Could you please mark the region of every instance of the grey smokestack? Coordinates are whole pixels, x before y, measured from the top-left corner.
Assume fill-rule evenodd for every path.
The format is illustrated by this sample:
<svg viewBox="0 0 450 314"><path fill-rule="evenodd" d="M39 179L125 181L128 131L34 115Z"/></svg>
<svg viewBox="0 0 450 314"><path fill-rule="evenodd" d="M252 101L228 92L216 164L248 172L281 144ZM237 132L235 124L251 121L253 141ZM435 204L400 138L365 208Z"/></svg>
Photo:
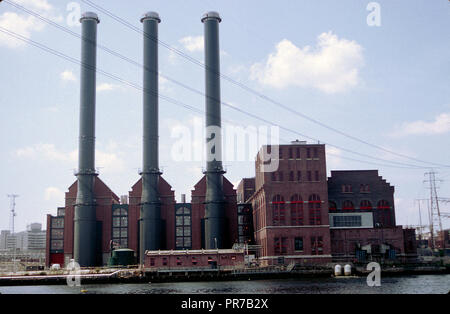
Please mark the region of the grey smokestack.
<svg viewBox="0 0 450 314"><path fill-rule="evenodd" d="M161 249L162 238L161 231L161 207L160 198L158 190L158 183L160 174L158 158L158 49L158 25L161 21L157 12L147 12L141 19L144 30L144 71L143 115L143 169L141 174L142 178L142 188L140 218L140 263L144 264L144 254L146 250L156 250Z"/></svg>
<svg viewBox="0 0 450 314"><path fill-rule="evenodd" d="M96 211L94 197L94 182L96 174L95 167L95 113L96 91L96 48L97 24L100 22L97 15L91 12L85 12L80 19L82 26L81 58L80 91L80 123L79 146L79 167L77 175L78 185L74 217L74 259L83 267L95 266L96 260Z"/></svg>
<svg viewBox="0 0 450 314"><path fill-rule="evenodd" d="M207 158L206 181L205 214L205 243L206 249L220 248L224 248L224 229L225 225L224 210L223 175L225 173L222 166L221 131L221 105L220 84L219 25L221 18L217 12L208 12L201 18L204 24L205 56L205 63L206 67L205 76L206 98ZM216 143L211 146L212 140Z"/></svg>

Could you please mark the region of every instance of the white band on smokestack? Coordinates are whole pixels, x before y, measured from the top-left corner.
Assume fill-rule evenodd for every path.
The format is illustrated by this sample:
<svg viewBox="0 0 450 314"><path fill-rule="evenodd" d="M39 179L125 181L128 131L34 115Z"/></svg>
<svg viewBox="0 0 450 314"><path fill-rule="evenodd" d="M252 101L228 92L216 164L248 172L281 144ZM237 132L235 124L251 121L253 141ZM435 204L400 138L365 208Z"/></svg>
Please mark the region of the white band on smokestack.
<svg viewBox="0 0 450 314"><path fill-rule="evenodd" d="M97 14L93 12L86 12L81 15L80 22L85 19L92 19L97 21L97 23L100 23L100 21Z"/></svg>
<svg viewBox="0 0 450 314"><path fill-rule="evenodd" d="M218 12L212 11L205 13L202 18L201 21L203 22L207 19L216 19L220 22L219 23L222 21L220 16Z"/></svg>
<svg viewBox="0 0 450 314"><path fill-rule="evenodd" d="M140 20L142 22L147 19L153 19L158 21L159 24L161 21L161 20L158 13L156 12L151 11L146 13L145 13Z"/></svg>

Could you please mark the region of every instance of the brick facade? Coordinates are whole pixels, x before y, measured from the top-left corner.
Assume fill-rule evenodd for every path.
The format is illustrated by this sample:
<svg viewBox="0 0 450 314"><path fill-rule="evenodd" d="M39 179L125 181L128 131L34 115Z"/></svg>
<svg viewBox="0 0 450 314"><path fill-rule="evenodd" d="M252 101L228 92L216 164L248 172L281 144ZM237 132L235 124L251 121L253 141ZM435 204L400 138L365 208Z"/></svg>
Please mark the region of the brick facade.
<svg viewBox="0 0 450 314"><path fill-rule="evenodd" d="M325 146L320 144L312 145L297 143L298 144L274 146L270 149L280 149L278 170L271 172L261 172L263 160L262 153L268 147L264 147L259 151L256 161L255 193L249 200L252 204L256 243L262 246L259 255L263 265L294 262L299 263L327 262L331 260L330 236L328 218L328 198L326 169Z"/></svg>

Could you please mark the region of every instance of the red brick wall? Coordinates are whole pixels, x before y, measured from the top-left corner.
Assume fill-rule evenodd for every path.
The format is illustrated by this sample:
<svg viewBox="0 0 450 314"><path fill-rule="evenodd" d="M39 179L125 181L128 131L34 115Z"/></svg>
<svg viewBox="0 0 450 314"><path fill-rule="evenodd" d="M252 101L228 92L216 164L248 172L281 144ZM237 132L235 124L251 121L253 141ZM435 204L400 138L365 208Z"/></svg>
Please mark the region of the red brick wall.
<svg viewBox="0 0 450 314"><path fill-rule="evenodd" d="M181 254L178 252L156 254L150 254L145 257L145 267L150 269L155 268L171 268L206 267L210 267L210 261L217 262L219 267L236 266L244 265L244 252L222 253L212 252L203 254L200 252L190 252L187 254ZM154 259L154 266L151 265L151 259ZM195 266L192 262L194 257L196 262ZM164 265L164 259L166 259L166 265Z"/></svg>
<svg viewBox="0 0 450 314"><path fill-rule="evenodd" d="M106 253L110 251L109 245L111 240L112 212L111 214L112 204L119 204L119 197L112 192L100 178L96 177L94 187L94 194L97 202L96 213L97 220L102 222L102 253ZM65 202L64 241L64 253L73 256L74 236L74 205L76 200L77 188L77 183L76 181L69 187L69 191L66 194Z"/></svg>
<svg viewBox="0 0 450 314"><path fill-rule="evenodd" d="M279 179L279 172L283 172L283 181L273 181L271 172L260 173L261 151L256 160L256 180L255 184L257 191L250 199L253 209L256 243L262 245L261 257L267 257L301 255L311 258L311 237L322 237L323 245L322 255L330 256L331 252L328 210L328 196L325 149L325 145L281 145L280 147L283 151L276 174ZM291 210L290 205L291 197L296 194L300 196L303 202L303 226L293 226L291 219ZM313 194L320 196L321 206L320 216L321 220L320 225L310 225L309 198ZM275 226L272 205L272 201L275 195L279 195L284 199L285 219L281 226ZM275 247L274 238L283 238L287 238L287 251L282 254L275 254ZM303 252L294 251L294 241L295 237L303 237ZM293 148L293 159L288 155L289 148ZM300 148L300 158L296 158L296 148ZM301 171L301 181L297 180L297 171ZM290 171L294 172L294 181L290 180ZM311 171L312 181L308 180L308 171ZM307 159L307 149L310 149L311 156ZM317 170L319 175L318 180L314 177ZM317 150L318 156L314 156L314 149Z"/></svg>
<svg viewBox="0 0 450 314"><path fill-rule="evenodd" d="M194 190L192 192L192 250L201 249L201 221L205 215L205 209L206 179L204 175L201 180L194 186ZM223 180L223 184L225 199L225 216L227 219L227 225L226 229L228 246L231 248L234 243L238 241L237 213L236 192L232 183L224 177Z"/></svg>
<svg viewBox="0 0 450 314"><path fill-rule="evenodd" d="M166 232L165 236L166 240L166 247L162 249L175 249L175 232L174 228L175 220L175 194L171 187L164 178L160 176L158 190L160 194L161 204L161 217L165 222ZM138 223L140 215L140 205L142 190L142 179L139 179L133 186L129 194L129 248L138 252L138 229L139 231Z"/></svg>
<svg viewBox="0 0 450 314"><path fill-rule="evenodd" d="M379 245L383 242L391 245L396 250L398 254L405 254L405 239L402 226L397 226L392 228L354 229L331 229L331 250L333 255L340 254L351 255L355 255L355 247L358 242L362 246L369 244Z"/></svg>

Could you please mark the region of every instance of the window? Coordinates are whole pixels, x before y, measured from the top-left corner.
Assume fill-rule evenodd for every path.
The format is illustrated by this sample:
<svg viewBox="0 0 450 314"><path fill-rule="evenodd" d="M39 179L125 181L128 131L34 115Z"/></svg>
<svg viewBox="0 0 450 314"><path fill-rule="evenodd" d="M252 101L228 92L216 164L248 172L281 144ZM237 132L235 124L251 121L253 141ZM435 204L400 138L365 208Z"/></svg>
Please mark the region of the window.
<svg viewBox="0 0 450 314"><path fill-rule="evenodd" d="M291 147L290 147L288 151L289 151L289 159L293 159L293 151Z"/></svg>
<svg viewBox="0 0 450 314"><path fill-rule="evenodd" d="M273 181L277 181L276 178L276 172L272 172L271 175L271 180Z"/></svg>
<svg viewBox="0 0 450 314"><path fill-rule="evenodd" d="M150 258L150 266L155 266L155 259L154 258Z"/></svg>
<svg viewBox="0 0 450 314"><path fill-rule="evenodd" d="M285 224L285 204L284 199L283 197L279 195L276 195L273 197L272 204L273 226L280 226Z"/></svg>
<svg viewBox="0 0 450 314"><path fill-rule="evenodd" d="M62 250L63 248L63 240L51 240L51 250Z"/></svg>
<svg viewBox="0 0 450 314"><path fill-rule="evenodd" d="M390 204L388 201L384 200L380 200L377 205L378 212L377 213L378 219L378 223L380 223L383 227L392 225L391 224L391 213L390 208L391 210Z"/></svg>
<svg viewBox="0 0 450 314"><path fill-rule="evenodd" d="M390 207L389 202L385 200L382 200L378 202L378 204L377 208L380 209L390 209Z"/></svg>
<svg viewBox="0 0 450 314"><path fill-rule="evenodd" d="M329 201L329 211L336 211L337 209L337 207L336 202L332 201Z"/></svg>
<svg viewBox="0 0 450 314"><path fill-rule="evenodd" d="M320 235L319 237L311 237L311 251L312 255L323 255L323 239Z"/></svg>
<svg viewBox="0 0 450 314"><path fill-rule="evenodd" d="M307 158L310 159L311 157L311 152L310 148L307 148Z"/></svg>
<svg viewBox="0 0 450 314"><path fill-rule="evenodd" d="M287 238L284 237L280 238L276 237L275 239L274 237L274 248L275 254L279 254L278 255L287 253Z"/></svg>
<svg viewBox="0 0 450 314"><path fill-rule="evenodd" d="M126 209L121 207L117 207L113 209L112 216L112 239L113 245L117 248L124 248L128 247L128 213Z"/></svg>
<svg viewBox="0 0 450 314"><path fill-rule="evenodd" d="M191 241L191 209L186 206L181 206L176 208L175 215L175 242L177 250L186 249L191 249L192 244Z"/></svg>
<svg viewBox="0 0 450 314"><path fill-rule="evenodd" d="M319 171L315 171L315 181L319 181Z"/></svg>
<svg viewBox="0 0 450 314"><path fill-rule="evenodd" d="M343 210L354 210L354 206L352 201L348 200L347 200L343 202Z"/></svg>
<svg viewBox="0 0 450 314"><path fill-rule="evenodd" d="M168 264L167 258L164 257L163 260L162 264L164 265L162 266L167 266Z"/></svg>
<svg viewBox="0 0 450 314"><path fill-rule="evenodd" d="M342 193L352 193L352 186L348 184L344 184L343 186L342 184Z"/></svg>
<svg viewBox="0 0 450 314"><path fill-rule="evenodd" d="M64 218L52 218L51 225L52 228L64 228Z"/></svg>
<svg viewBox="0 0 450 314"><path fill-rule="evenodd" d="M64 229L51 229L51 239L63 239L64 233Z"/></svg>
<svg viewBox="0 0 450 314"><path fill-rule="evenodd" d="M308 201L309 213L309 221L310 225L320 225L321 223L321 203L319 195L315 194L311 194Z"/></svg>
<svg viewBox="0 0 450 314"><path fill-rule="evenodd" d="M333 221L334 227L358 227L362 226L361 216L359 215L348 215L344 216L333 216Z"/></svg>
<svg viewBox="0 0 450 314"><path fill-rule="evenodd" d="M303 251L303 238L301 237L297 237L294 239L294 243L295 251Z"/></svg>
<svg viewBox="0 0 450 314"><path fill-rule="evenodd" d="M289 176L289 181L294 181L294 172L292 171L290 171Z"/></svg>
<svg viewBox="0 0 450 314"><path fill-rule="evenodd" d="M363 210L372 210L372 205L370 201L368 200L362 200L360 204L360 209Z"/></svg>
<svg viewBox="0 0 450 314"><path fill-rule="evenodd" d="M291 197L291 202L290 206L291 212L291 225L296 226L303 225L303 203L302 198L298 195L296 194Z"/></svg>
<svg viewBox="0 0 450 314"><path fill-rule="evenodd" d="M296 149L296 158L298 158L299 160L300 156L300 149L298 146Z"/></svg>
<svg viewBox="0 0 450 314"><path fill-rule="evenodd" d="M312 172L311 171L307 171L307 173L308 181L312 181Z"/></svg>
<svg viewBox="0 0 450 314"><path fill-rule="evenodd" d="M281 147L279 149L279 159L283 159L283 151Z"/></svg>
<svg viewBox="0 0 450 314"><path fill-rule="evenodd" d="M361 184L360 187L360 192L363 193L368 193L370 192L369 185L367 184Z"/></svg>
<svg viewBox="0 0 450 314"><path fill-rule="evenodd" d="M297 181L301 181L302 176L301 175L301 171L297 171Z"/></svg>
<svg viewBox="0 0 450 314"><path fill-rule="evenodd" d="M57 215L61 217L65 216L65 208L63 207L59 208L57 210Z"/></svg>
<svg viewBox="0 0 450 314"><path fill-rule="evenodd" d="M283 172L280 171L279 174L279 181L283 181L284 180L283 176Z"/></svg>
<svg viewBox="0 0 450 314"><path fill-rule="evenodd" d="M316 148L313 149L314 158L318 158L318 149Z"/></svg>

